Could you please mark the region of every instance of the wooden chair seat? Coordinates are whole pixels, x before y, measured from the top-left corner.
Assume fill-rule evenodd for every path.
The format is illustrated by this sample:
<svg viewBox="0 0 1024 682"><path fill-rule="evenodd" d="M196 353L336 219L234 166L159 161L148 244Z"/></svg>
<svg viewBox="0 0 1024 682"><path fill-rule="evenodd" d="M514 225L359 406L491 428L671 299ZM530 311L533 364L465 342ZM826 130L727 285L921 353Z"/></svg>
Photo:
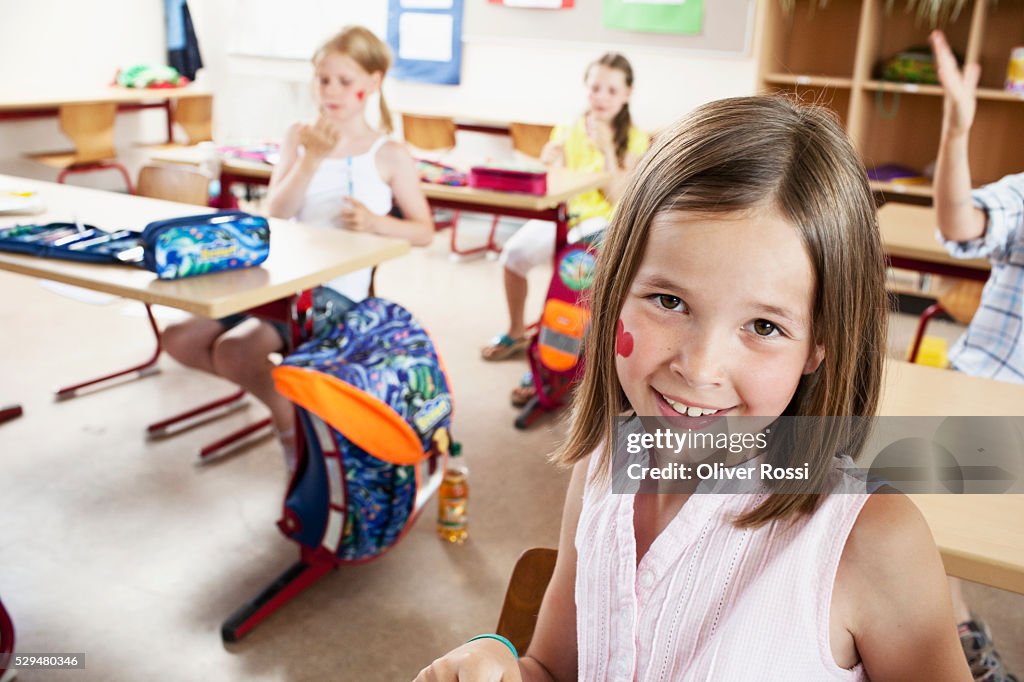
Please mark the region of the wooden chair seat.
<svg viewBox="0 0 1024 682"><path fill-rule="evenodd" d="M213 140L213 98L211 94L201 96L177 99L172 114L172 121L185 133L185 141L142 145L148 150L155 152L162 152L195 145Z"/></svg>
<svg viewBox="0 0 1024 682"><path fill-rule="evenodd" d="M61 171L56 181L63 183L68 174L93 172L113 168L121 173L130 194L133 190L131 180L125 167L116 161L117 154L114 144L114 129L117 107L115 102L101 102L99 103L67 104L60 106L58 117L60 128L73 144L75 149L70 152L53 152L27 155L32 159Z"/></svg>
<svg viewBox="0 0 1024 682"><path fill-rule="evenodd" d="M139 172L136 194L143 196L202 206L207 206L209 202L209 186L211 178L207 173L198 168L184 165L145 165Z"/></svg>
<svg viewBox="0 0 1024 682"><path fill-rule="evenodd" d="M543 149L550 139L551 133L554 127L549 125L532 124L513 122L509 126L514 150L534 159L539 159Z"/></svg>
<svg viewBox="0 0 1024 682"><path fill-rule="evenodd" d="M517 561L510 579L495 632L505 637L511 641L521 655L526 652L532 639L542 601L553 573L557 556L557 550L550 548L532 548L525 551Z"/></svg>

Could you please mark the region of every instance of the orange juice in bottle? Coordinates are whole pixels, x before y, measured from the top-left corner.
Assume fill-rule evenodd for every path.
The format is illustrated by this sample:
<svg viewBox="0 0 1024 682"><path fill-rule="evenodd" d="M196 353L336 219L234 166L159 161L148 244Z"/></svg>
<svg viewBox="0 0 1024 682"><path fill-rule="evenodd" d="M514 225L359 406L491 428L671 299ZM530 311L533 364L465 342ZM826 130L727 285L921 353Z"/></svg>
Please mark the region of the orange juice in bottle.
<svg viewBox="0 0 1024 682"><path fill-rule="evenodd" d="M439 489L439 502L437 528L438 536L451 543L462 544L468 536L468 526L467 505L469 493L468 470L460 455L460 447L458 443L452 443L448 461L443 480Z"/></svg>

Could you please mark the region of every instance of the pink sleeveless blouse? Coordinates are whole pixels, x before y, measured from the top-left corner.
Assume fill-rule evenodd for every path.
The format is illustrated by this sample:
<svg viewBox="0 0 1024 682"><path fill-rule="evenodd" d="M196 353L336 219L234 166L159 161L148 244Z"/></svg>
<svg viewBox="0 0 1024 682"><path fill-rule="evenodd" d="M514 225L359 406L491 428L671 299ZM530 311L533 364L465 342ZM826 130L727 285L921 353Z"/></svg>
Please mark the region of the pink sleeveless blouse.
<svg viewBox="0 0 1024 682"><path fill-rule="evenodd" d="M578 555L575 596L577 611L578 664L580 681L783 681L866 680L862 664L846 670L834 663L829 640L829 615L833 585L844 544L868 496L861 493L832 494L823 500L815 513L789 522L773 522L756 529L736 529L730 519L762 502L761 495L694 494L655 541L637 566L633 524L634 494L611 494L606 483L599 488L587 482L575 542Z"/></svg>

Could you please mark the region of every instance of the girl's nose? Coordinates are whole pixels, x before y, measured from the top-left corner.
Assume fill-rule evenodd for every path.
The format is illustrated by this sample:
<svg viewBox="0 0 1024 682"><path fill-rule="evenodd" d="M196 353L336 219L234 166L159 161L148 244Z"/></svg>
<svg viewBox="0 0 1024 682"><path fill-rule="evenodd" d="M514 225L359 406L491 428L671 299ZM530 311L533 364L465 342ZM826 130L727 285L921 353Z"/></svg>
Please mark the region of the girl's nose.
<svg viewBox="0 0 1024 682"><path fill-rule="evenodd" d="M697 331L688 336L675 353L672 368L692 388L714 387L721 384L726 374L726 366L728 353L724 340L706 332Z"/></svg>

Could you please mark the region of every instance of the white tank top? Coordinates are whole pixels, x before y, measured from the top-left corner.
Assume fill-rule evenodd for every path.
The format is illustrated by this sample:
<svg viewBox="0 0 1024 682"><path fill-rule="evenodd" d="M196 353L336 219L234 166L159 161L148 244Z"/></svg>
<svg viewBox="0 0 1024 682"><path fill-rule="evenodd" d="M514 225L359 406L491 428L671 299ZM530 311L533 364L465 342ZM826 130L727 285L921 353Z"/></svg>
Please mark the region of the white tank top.
<svg viewBox="0 0 1024 682"><path fill-rule="evenodd" d="M804 515L792 522L773 522L756 529L738 529L730 522L739 511L751 509L765 499L759 495L693 494L637 564L633 522L634 494L611 494L606 485L599 489L588 483L575 539L577 558L576 590L579 679L589 681L721 681L866 680L861 663L848 671L835 664L829 641L829 616L833 584L845 542L868 495L855 493L828 495L811 516Z"/></svg>
<svg viewBox="0 0 1024 682"><path fill-rule="evenodd" d="M381 146L389 139L385 136L380 136L365 154L342 158L326 158L321 162L307 188L302 206L295 219L308 224L342 227L340 215L346 196L352 196L361 202L375 215L386 215L392 210L393 197L390 186L381 179L376 164L376 155ZM372 269L368 269L337 277L326 284L356 302L360 301L367 297L371 283Z"/></svg>

